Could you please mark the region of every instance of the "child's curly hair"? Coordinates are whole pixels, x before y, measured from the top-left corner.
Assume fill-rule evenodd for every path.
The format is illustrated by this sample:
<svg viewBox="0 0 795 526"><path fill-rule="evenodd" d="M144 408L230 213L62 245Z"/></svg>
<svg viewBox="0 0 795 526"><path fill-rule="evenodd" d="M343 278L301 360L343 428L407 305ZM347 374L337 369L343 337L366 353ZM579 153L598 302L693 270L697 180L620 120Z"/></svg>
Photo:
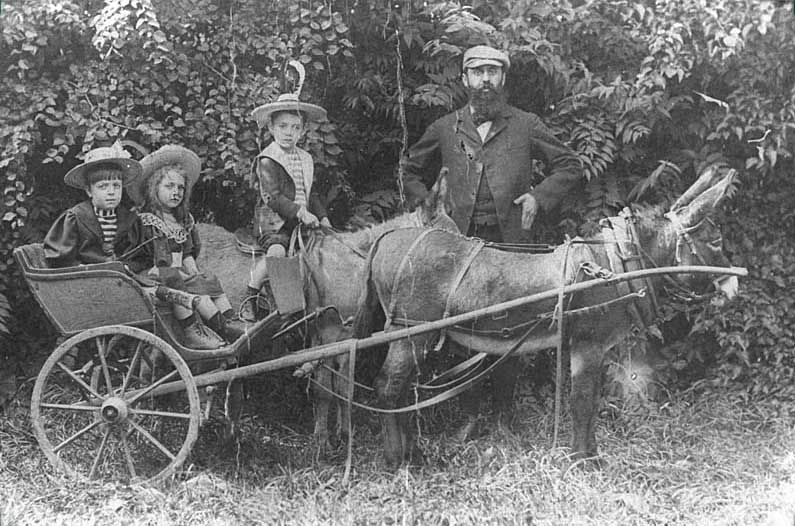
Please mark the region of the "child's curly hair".
<svg viewBox="0 0 795 526"><path fill-rule="evenodd" d="M143 208L148 211L161 212L163 208L157 196L157 187L167 174L173 173L180 175L185 183L185 191L182 200L178 206L173 209L173 214L176 220L187 226L190 222L189 204L191 188L187 185L188 179L187 174L183 166L179 164L171 164L162 166L155 170L149 178L146 184L146 202Z"/></svg>

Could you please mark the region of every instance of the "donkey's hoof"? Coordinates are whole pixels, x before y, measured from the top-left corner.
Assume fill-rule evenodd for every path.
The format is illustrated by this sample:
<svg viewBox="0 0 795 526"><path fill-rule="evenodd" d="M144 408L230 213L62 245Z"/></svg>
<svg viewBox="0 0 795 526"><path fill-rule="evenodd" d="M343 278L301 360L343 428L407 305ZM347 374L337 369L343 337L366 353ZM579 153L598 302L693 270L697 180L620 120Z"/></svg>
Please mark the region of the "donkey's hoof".
<svg viewBox="0 0 795 526"><path fill-rule="evenodd" d="M426 459L425 454L419 446L415 444L413 447L411 447L405 460L407 465L411 466L418 467L422 466L426 464Z"/></svg>

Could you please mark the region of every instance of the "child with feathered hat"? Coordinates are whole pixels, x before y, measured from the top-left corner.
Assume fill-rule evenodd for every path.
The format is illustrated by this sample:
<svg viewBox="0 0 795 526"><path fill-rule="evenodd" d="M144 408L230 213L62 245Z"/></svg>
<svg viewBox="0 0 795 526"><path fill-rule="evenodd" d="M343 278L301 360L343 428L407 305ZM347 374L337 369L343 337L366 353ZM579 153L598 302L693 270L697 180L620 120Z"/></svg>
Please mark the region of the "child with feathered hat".
<svg viewBox="0 0 795 526"><path fill-rule="evenodd" d="M322 121L326 119L326 110L318 105L300 101L299 97L305 73L302 64L291 60L290 64L299 74L298 85L294 92L280 95L276 101L262 105L253 110L252 115L260 128L267 128L273 138L272 142L260 152L255 161L254 172L259 188L259 197L255 212L255 237L260 249L270 257L285 257L293 229L300 224L313 228L320 226L331 227L326 211L317 195L312 190L314 179L314 164L311 154L296 145L306 133L308 121ZM253 321L259 318L257 296L268 279L266 260L262 257L253 267L248 285L249 298L241 306L240 318L247 321Z"/></svg>

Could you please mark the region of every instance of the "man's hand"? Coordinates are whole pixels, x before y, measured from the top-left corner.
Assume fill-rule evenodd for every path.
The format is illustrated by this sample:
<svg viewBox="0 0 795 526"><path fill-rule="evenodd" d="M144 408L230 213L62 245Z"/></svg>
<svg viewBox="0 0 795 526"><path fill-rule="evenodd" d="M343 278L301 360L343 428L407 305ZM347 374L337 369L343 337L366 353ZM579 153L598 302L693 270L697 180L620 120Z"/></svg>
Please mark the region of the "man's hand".
<svg viewBox="0 0 795 526"><path fill-rule="evenodd" d="M523 230L531 230L535 217L538 211L538 205L534 196L529 193L524 193L512 202L517 205L521 204L522 208L521 226Z"/></svg>
<svg viewBox="0 0 795 526"><path fill-rule="evenodd" d="M303 206L301 206L298 212L297 216L300 222L307 226L311 228L317 228L319 224L319 221L316 215L310 212Z"/></svg>
<svg viewBox="0 0 795 526"><path fill-rule="evenodd" d="M328 218L329 217L323 217L320 221L320 225L323 227L331 229L333 227L332 226Z"/></svg>

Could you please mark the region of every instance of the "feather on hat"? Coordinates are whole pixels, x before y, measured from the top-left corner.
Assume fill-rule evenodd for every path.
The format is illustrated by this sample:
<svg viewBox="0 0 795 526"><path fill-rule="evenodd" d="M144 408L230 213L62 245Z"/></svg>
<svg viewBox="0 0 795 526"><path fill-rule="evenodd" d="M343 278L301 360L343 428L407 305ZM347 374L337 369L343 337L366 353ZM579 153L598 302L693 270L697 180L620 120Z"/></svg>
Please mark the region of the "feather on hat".
<svg viewBox="0 0 795 526"><path fill-rule="evenodd" d="M252 115L260 128L266 127L270 120L271 115L280 111L298 111L305 114L307 120L316 121L322 121L326 119L327 113L325 109L317 105L305 102L299 100L301 90L303 86L305 78L305 70L303 65L299 62L295 60L290 60L287 65L294 68L298 74L298 82L295 91L291 93L284 93L279 96L276 101L264 104L259 106L252 111Z"/></svg>

